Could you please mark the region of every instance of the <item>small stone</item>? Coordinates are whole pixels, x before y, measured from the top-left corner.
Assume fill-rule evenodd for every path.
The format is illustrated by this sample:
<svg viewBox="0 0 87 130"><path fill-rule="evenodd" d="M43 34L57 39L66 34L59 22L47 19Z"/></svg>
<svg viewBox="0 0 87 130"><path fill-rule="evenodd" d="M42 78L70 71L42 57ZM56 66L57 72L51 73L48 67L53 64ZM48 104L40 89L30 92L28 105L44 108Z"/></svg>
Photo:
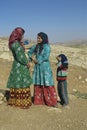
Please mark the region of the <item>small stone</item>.
<svg viewBox="0 0 87 130"><path fill-rule="evenodd" d="M73 92L77 92L77 90L75 89L73 89Z"/></svg>
<svg viewBox="0 0 87 130"><path fill-rule="evenodd" d="M80 77L79 75L79 80L82 79L81 75Z"/></svg>
<svg viewBox="0 0 87 130"><path fill-rule="evenodd" d="M87 83L87 78L85 80Z"/></svg>

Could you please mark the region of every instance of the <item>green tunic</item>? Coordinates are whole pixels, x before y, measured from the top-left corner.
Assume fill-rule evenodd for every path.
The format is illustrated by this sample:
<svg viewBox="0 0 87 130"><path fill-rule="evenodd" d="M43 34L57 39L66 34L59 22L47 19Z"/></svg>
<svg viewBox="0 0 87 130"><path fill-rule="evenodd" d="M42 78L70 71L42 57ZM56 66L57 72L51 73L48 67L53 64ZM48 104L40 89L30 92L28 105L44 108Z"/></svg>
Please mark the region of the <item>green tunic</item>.
<svg viewBox="0 0 87 130"><path fill-rule="evenodd" d="M30 86L32 82L32 79L31 79L29 71L26 65L27 65L28 61L25 54L23 49L21 45L17 42L15 43L13 43L12 46L11 50L13 55L14 59L12 67L9 78L8 77L7 88L25 88Z"/></svg>

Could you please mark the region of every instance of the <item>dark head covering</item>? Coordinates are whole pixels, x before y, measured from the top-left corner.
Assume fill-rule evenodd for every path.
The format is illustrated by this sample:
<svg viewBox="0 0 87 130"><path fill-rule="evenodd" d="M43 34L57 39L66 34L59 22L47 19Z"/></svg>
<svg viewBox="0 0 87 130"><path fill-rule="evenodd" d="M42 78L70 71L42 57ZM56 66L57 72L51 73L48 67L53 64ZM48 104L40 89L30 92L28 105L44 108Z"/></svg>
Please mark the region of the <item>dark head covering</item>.
<svg viewBox="0 0 87 130"><path fill-rule="evenodd" d="M57 56L62 58L61 59L62 65L68 68L68 61L67 57L63 54L61 54Z"/></svg>
<svg viewBox="0 0 87 130"><path fill-rule="evenodd" d="M34 52L37 53L38 50L40 55L41 51L42 53L43 48L43 44L48 44L48 37L46 33L42 32L41 32L36 35L40 37L41 37L42 41L42 43L39 43L37 44Z"/></svg>
<svg viewBox="0 0 87 130"><path fill-rule="evenodd" d="M61 54L57 56L60 57L61 57L61 62L64 63L64 62L69 60L67 58L64 54Z"/></svg>
<svg viewBox="0 0 87 130"><path fill-rule="evenodd" d="M9 38L9 47L11 50L11 45L16 41L20 42L22 38L22 36L25 32L23 28L19 27L18 27L14 29L11 34Z"/></svg>

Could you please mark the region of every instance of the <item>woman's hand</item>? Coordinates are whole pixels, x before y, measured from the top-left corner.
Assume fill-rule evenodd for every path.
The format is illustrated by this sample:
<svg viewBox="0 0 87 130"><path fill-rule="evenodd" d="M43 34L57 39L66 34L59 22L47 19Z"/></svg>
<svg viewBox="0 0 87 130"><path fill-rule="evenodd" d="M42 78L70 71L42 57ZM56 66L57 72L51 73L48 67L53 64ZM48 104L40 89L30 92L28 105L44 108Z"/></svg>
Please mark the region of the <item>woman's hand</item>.
<svg viewBox="0 0 87 130"><path fill-rule="evenodd" d="M35 59L32 59L32 61L36 64L39 62Z"/></svg>
<svg viewBox="0 0 87 130"><path fill-rule="evenodd" d="M30 63L28 63L27 66L28 70L30 67Z"/></svg>

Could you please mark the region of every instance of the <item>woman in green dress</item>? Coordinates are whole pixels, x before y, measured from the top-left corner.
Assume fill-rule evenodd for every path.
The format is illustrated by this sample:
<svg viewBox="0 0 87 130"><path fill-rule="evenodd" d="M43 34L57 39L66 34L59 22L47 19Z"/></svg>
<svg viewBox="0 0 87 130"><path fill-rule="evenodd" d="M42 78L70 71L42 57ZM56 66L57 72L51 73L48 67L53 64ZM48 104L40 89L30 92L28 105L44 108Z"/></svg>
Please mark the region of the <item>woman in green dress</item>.
<svg viewBox="0 0 87 130"><path fill-rule="evenodd" d="M27 59L25 54L24 49L22 42L23 36L25 32L21 27L18 27L14 29L11 34L9 38L9 47L13 55L14 60L12 66L12 67L9 78L8 77L7 88L11 89L10 90L10 97L8 101L8 105L14 106L12 105L22 108L29 108L31 105L32 104L31 99L30 86L32 82L32 80L30 76L29 69L29 64L28 59Z"/></svg>

